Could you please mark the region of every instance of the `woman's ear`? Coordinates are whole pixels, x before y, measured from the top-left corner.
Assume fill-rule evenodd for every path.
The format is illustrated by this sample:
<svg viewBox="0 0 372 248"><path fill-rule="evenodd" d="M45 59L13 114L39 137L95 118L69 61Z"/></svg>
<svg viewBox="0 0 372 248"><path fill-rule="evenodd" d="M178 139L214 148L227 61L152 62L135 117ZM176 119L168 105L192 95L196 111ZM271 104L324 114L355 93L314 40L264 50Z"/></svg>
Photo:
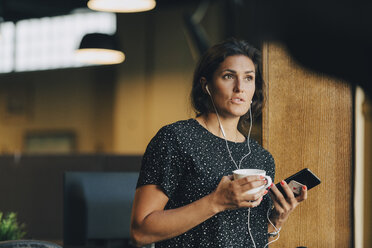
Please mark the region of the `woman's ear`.
<svg viewBox="0 0 372 248"><path fill-rule="evenodd" d="M206 94L210 94L208 89L207 88L207 81L205 77L201 77L200 81L201 85L201 86L203 90Z"/></svg>

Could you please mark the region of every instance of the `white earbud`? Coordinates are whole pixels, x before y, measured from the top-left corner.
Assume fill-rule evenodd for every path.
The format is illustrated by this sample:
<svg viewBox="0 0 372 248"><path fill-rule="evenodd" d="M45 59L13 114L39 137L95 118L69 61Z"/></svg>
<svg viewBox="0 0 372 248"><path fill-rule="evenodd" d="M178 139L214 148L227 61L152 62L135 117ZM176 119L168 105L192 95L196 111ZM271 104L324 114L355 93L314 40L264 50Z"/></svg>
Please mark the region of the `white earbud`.
<svg viewBox="0 0 372 248"><path fill-rule="evenodd" d="M208 85L206 85L206 90L209 95L211 95L210 91L209 90Z"/></svg>
<svg viewBox="0 0 372 248"><path fill-rule="evenodd" d="M226 135L222 125L219 119L219 117L213 101L213 99L209 90L208 85L206 85L206 90L207 92L210 96L212 100L213 107L214 107L217 114L218 119L219 121L219 125L222 133L225 138L226 138Z"/></svg>

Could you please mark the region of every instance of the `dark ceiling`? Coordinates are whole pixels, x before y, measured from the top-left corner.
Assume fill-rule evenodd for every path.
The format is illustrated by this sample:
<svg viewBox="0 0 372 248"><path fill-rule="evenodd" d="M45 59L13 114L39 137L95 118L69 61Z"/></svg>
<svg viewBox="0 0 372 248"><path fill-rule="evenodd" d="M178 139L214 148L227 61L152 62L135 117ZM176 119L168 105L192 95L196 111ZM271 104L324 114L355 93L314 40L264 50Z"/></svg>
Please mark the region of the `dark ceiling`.
<svg viewBox="0 0 372 248"><path fill-rule="evenodd" d="M49 16L53 16L64 15L69 13L73 10L79 8L86 8L88 0L0 0L0 17L2 17L3 21L16 21L24 19L39 18ZM192 2L200 2L197 0L157 0L157 9L166 7L174 5L180 5Z"/></svg>
<svg viewBox="0 0 372 248"><path fill-rule="evenodd" d="M37 18L48 16L64 15L77 8L81 8L86 7L86 1L82 0L64 0L60 1L56 0L0 0L0 15L4 21L17 21L22 19Z"/></svg>
<svg viewBox="0 0 372 248"><path fill-rule="evenodd" d="M372 20L372 2L363 0L314 0L310 1L286 0L281 1L273 0L224 0L230 8L225 9L227 26L234 31L226 35L233 36L239 33L238 37L243 38L255 44L259 42L270 40L278 40L285 44L292 55L302 64L314 70L334 75L363 86L372 97L372 77L370 73L370 68L372 53L372 30L370 24ZM22 19L37 18L49 16L65 15L78 8L86 8L87 0L0 0L0 16L5 21L17 21ZM154 11L172 6L182 7L193 2L209 1L207 0L156 0L157 6ZM218 0L208 0L212 2Z"/></svg>

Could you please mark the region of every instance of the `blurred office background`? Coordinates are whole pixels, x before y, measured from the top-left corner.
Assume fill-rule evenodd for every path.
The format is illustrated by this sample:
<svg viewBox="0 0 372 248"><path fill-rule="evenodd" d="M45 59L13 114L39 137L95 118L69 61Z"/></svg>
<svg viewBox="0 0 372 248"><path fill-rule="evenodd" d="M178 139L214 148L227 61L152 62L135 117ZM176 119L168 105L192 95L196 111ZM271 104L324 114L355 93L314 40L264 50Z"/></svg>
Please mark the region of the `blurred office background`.
<svg viewBox="0 0 372 248"><path fill-rule="evenodd" d="M0 211L17 211L19 220L27 224L27 238L50 240L63 244L63 176L66 171L107 172L139 172L142 155L149 141L162 126L175 121L195 117L189 99L193 70L201 51L206 47L231 36L246 38L262 50L267 101L262 114L254 123L253 137L274 155L277 167L276 182L307 166L322 179L322 184L309 193L309 198L296 212L283 230L280 240L272 247L367 247L372 222L368 210L372 205L367 180L371 172L371 158L368 150L371 144L371 104L363 88L350 83L349 78L338 77L304 67L280 39L256 40L250 28L253 24L245 25L253 11L246 6L240 7L240 1L180 1L158 0L153 10L135 13L118 13L95 11L86 8L86 1L1 0L0 12L0 77ZM113 65L90 65L78 62L73 53L87 33L102 33L114 36L125 55L124 62Z"/></svg>

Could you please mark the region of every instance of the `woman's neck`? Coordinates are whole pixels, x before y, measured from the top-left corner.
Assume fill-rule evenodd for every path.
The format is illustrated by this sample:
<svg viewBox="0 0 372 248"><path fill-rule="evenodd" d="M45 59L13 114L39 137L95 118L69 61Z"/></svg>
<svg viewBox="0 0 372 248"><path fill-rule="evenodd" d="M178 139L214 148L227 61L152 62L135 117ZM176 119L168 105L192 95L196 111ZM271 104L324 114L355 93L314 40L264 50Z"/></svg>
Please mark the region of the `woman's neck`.
<svg viewBox="0 0 372 248"><path fill-rule="evenodd" d="M210 132L213 134L222 138L225 138L230 141L237 142L242 142L246 139L245 138L238 130L238 128L239 118L224 118L220 116L220 121L223 127L224 132L226 137L224 137L223 133L220 127L217 115L214 113L208 113L200 116L195 119Z"/></svg>

